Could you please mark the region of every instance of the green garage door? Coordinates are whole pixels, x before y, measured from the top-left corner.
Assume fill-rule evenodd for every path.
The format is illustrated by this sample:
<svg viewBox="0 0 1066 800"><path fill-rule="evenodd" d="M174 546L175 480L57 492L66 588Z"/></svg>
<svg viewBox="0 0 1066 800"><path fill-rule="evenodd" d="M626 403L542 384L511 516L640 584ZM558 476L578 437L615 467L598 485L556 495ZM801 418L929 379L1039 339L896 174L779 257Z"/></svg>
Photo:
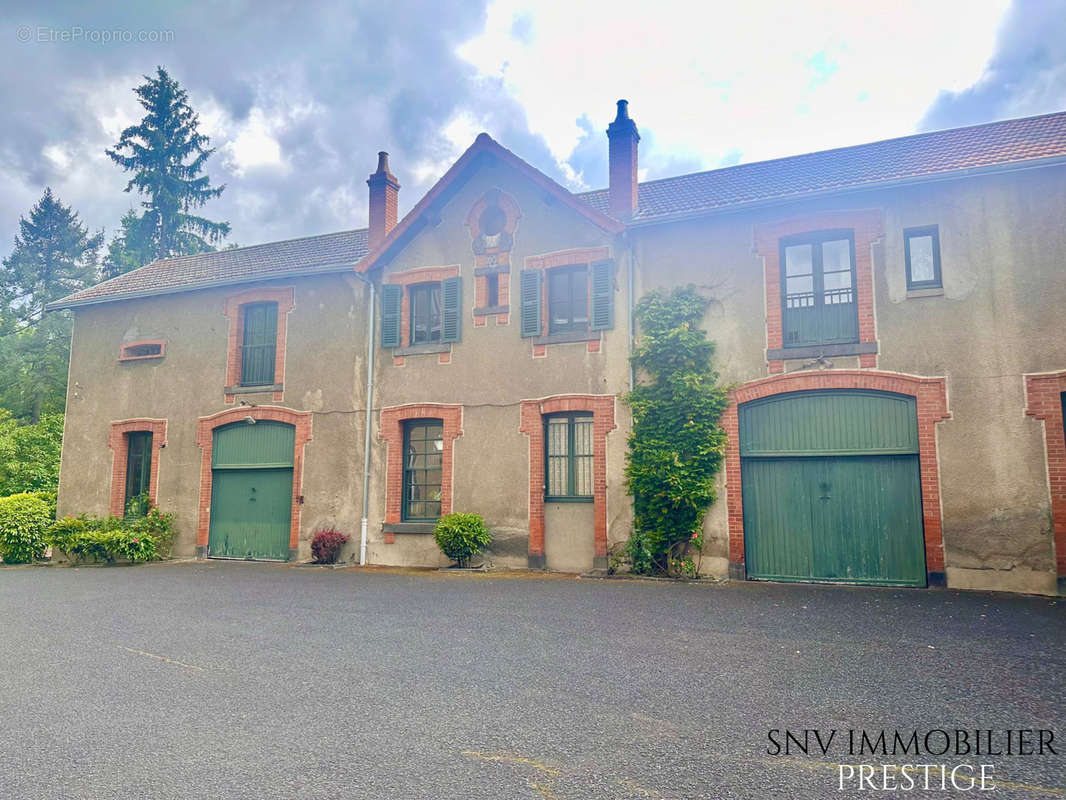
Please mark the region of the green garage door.
<svg viewBox="0 0 1066 800"><path fill-rule="evenodd" d="M294 426L270 421L260 421L253 424L241 422L218 428L214 432L212 459L212 495L210 525L209 556L219 558L284 560L288 558L291 520L294 442Z"/></svg>
<svg viewBox="0 0 1066 800"><path fill-rule="evenodd" d="M909 396L850 390L801 392L770 397L741 406L739 420L746 569L750 578L793 581L820 581L917 586L926 585L915 401Z"/></svg>

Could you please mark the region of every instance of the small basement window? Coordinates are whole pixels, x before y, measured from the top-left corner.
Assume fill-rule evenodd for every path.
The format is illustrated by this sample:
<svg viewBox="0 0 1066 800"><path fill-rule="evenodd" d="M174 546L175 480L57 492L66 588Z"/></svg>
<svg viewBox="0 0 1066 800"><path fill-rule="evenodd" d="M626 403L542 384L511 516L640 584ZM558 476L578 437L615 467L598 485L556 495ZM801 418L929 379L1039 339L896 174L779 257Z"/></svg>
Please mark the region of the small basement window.
<svg viewBox="0 0 1066 800"><path fill-rule="evenodd" d="M125 344L120 347L119 361L127 361L158 358L164 357L165 353L165 341L138 341Z"/></svg>

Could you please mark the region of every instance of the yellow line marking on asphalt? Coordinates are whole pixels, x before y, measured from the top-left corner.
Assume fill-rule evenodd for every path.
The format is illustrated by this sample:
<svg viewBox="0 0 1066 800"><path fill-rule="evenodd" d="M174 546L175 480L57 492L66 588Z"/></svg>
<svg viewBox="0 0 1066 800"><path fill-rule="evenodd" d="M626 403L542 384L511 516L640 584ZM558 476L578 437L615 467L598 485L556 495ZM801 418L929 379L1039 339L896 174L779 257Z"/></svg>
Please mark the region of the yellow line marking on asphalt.
<svg viewBox="0 0 1066 800"><path fill-rule="evenodd" d="M547 774L553 777L558 777L560 771L555 768L549 767L534 760L506 753L489 754L478 751L464 750L460 754L470 757L489 762L502 762L517 765L530 766Z"/></svg>
<svg viewBox="0 0 1066 800"><path fill-rule="evenodd" d="M121 646L119 648L129 652L159 660L169 664L179 666L184 668L204 672L204 668L197 666L188 664L160 655L129 647Z"/></svg>
<svg viewBox="0 0 1066 800"><path fill-rule="evenodd" d="M813 760L786 758L778 759L755 759L763 763L803 768L812 771L823 769L838 771L841 766L859 767L858 763L851 765L842 763ZM1061 796L1066 797L1066 789L1054 788L1003 780L994 778L996 789L1010 789L1054 796ZM930 775L943 775L945 771L938 767L929 770Z"/></svg>

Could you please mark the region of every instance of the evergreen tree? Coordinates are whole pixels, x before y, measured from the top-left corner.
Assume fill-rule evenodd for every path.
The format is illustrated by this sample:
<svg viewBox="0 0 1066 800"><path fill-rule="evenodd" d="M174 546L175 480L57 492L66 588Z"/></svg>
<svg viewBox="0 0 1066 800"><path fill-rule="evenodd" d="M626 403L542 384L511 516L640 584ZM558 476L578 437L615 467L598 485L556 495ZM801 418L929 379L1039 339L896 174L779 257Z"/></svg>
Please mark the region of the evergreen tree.
<svg viewBox="0 0 1066 800"><path fill-rule="evenodd" d="M71 321L68 314L44 314L47 304L96 282L98 256L103 240L103 232L91 235L71 208L62 204L48 187L41 199L32 209L28 218L20 218L20 228L12 253L0 263L0 376L0 405L9 409L19 418L37 421L43 411L63 412L71 331Z"/></svg>
<svg viewBox="0 0 1066 800"><path fill-rule="evenodd" d="M163 67L157 67L157 74L134 90L147 113L139 124L126 128L115 147L106 151L107 155L126 171L134 173L124 191L136 190L148 199L141 202L145 210L138 223L147 238L148 249L152 258L156 259L211 250L230 232L229 223L215 222L191 213L222 193L225 186L212 187L208 176L202 174L206 160L215 150L207 147L210 139L198 131L199 118L187 103L187 94ZM126 262L118 257L109 269Z"/></svg>
<svg viewBox="0 0 1066 800"><path fill-rule="evenodd" d="M121 219L120 230L115 233L108 245L101 267L101 277L106 280L128 272L152 261L151 233L144 217L139 217L131 208Z"/></svg>

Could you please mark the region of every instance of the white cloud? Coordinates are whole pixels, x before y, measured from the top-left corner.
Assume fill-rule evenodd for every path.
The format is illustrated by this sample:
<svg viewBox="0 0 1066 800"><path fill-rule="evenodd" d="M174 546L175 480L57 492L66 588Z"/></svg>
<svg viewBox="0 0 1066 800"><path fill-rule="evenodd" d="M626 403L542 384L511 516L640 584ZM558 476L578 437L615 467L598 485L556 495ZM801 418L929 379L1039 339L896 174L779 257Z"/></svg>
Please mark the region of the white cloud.
<svg viewBox="0 0 1066 800"><path fill-rule="evenodd" d="M842 0L801 3L756 0L735 4L695 4L687 0L648 2L533 0L496 0L490 5L485 33L460 46L459 53L484 76L502 79L506 88L526 110L533 132L541 134L560 163L571 154L582 133L575 120L586 113L600 132L612 119L615 99L627 97L637 125L654 132L655 153L645 152L654 173L655 157L695 157L709 168L738 148L745 162L911 133L939 90L965 88L978 79L993 49L997 27L1009 0L900 0L891 8L873 12L868 4Z"/></svg>

